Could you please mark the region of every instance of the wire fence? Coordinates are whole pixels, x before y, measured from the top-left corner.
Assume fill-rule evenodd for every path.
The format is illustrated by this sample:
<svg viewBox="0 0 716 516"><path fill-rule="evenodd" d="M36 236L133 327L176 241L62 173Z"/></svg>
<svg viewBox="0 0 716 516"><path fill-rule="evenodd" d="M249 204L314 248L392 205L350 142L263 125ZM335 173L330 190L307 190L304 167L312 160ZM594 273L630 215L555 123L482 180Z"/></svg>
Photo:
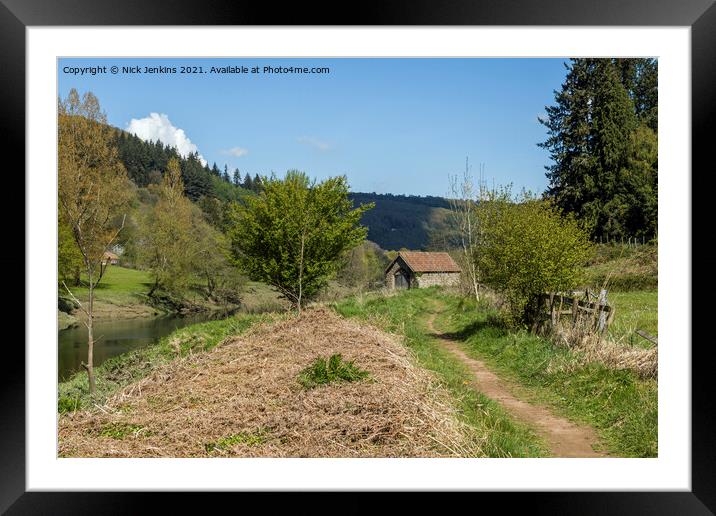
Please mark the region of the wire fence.
<svg viewBox="0 0 716 516"><path fill-rule="evenodd" d="M620 245L627 247L636 247L644 245L650 245L655 242L655 238L643 236L637 237L618 237L618 238L606 236L600 236L594 239L594 243Z"/></svg>

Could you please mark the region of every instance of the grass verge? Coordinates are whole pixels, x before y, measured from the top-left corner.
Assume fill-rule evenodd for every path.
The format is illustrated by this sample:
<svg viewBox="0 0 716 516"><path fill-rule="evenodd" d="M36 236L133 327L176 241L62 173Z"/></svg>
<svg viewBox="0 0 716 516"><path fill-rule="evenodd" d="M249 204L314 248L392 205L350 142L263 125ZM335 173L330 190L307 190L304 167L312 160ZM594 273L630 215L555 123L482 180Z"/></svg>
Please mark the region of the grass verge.
<svg viewBox="0 0 716 516"><path fill-rule="evenodd" d="M657 457L657 381L641 379L632 371L611 369L598 363L576 365L577 358L573 352L555 346L549 341L523 331L515 332L501 326L493 311L484 307L476 307L474 301L442 294L433 296L446 306L437 321L441 331L448 331L464 342L464 349L470 354L485 361L499 373L524 387L527 395L535 400L552 406L565 416L594 426L604 440L609 451L616 455L630 457Z"/></svg>
<svg viewBox="0 0 716 516"><path fill-rule="evenodd" d="M435 339L430 336L425 324L425 316L430 312L432 304L431 299L439 292L434 289L407 290L396 296L370 295L347 299L333 304L333 308L344 317L352 317L367 321L385 330L402 335L421 366L434 372L456 400L456 404L463 422L470 426L480 438L486 455L492 457L538 457L547 455L547 449L543 441L528 427L516 422L496 403L471 387L471 374L463 363L448 352L440 348Z"/></svg>

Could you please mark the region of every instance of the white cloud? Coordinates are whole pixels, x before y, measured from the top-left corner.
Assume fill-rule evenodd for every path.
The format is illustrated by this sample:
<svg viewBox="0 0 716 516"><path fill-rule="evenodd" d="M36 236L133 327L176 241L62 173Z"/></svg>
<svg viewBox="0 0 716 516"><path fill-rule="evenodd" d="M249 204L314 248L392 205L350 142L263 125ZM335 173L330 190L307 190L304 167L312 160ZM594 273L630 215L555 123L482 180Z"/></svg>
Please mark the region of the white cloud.
<svg viewBox="0 0 716 516"><path fill-rule="evenodd" d="M244 148L240 147L232 147L232 148L225 150L221 150L222 154L230 155L236 157L240 157L244 156L248 154L248 150Z"/></svg>
<svg viewBox="0 0 716 516"><path fill-rule="evenodd" d="M298 142L304 144L308 145L316 149L324 152L330 150L333 146L326 142L314 137L302 136L297 139Z"/></svg>
<svg viewBox="0 0 716 516"><path fill-rule="evenodd" d="M159 141L165 144L176 148L178 153L183 157L198 151L197 147L187 136L183 129L178 128L173 125L166 114L161 114L153 112L147 117L139 119L132 119L127 126L126 130L143 140L148 141ZM203 166L208 164L201 154L199 154L199 159Z"/></svg>

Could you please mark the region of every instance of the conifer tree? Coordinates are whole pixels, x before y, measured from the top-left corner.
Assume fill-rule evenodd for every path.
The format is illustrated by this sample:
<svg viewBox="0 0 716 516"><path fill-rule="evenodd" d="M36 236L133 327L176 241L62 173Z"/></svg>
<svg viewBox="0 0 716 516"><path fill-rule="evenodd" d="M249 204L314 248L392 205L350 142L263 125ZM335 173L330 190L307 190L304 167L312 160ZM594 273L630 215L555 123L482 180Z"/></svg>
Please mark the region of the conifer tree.
<svg viewBox="0 0 716 516"><path fill-rule="evenodd" d="M564 212L574 214L590 226L593 237L606 236L614 238L634 236L654 236L656 229L656 133L654 129L656 121L655 61L649 60L589 59L572 59L561 91L555 93L555 105L546 107L548 117L539 120L548 128L548 140L538 145L549 150L553 164L547 168L549 186L546 195Z"/></svg>
<svg viewBox="0 0 716 516"><path fill-rule="evenodd" d="M244 188L248 190L253 190L253 183L251 177L248 173L245 174L244 180L241 186Z"/></svg>

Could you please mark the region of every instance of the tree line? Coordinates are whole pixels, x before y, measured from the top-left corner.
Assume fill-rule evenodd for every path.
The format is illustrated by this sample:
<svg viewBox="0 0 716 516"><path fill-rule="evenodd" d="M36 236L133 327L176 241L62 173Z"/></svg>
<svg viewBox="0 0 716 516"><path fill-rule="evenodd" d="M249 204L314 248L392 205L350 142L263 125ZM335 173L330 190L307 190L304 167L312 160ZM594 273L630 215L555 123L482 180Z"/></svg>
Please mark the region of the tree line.
<svg viewBox="0 0 716 516"><path fill-rule="evenodd" d="M227 164L221 171L215 162L211 167L203 164L197 152L182 157L175 148L158 141L145 141L135 135L115 128L116 133L112 144L117 148L119 160L124 164L129 179L139 187L146 187L151 184L160 184L162 176L162 171L166 170L170 159L178 160L184 186L185 195L194 202L203 197L217 198L223 201L237 200L249 192L257 193L261 188L261 179L258 173L252 177L246 172L242 178L241 171L237 168L230 172Z"/></svg>

